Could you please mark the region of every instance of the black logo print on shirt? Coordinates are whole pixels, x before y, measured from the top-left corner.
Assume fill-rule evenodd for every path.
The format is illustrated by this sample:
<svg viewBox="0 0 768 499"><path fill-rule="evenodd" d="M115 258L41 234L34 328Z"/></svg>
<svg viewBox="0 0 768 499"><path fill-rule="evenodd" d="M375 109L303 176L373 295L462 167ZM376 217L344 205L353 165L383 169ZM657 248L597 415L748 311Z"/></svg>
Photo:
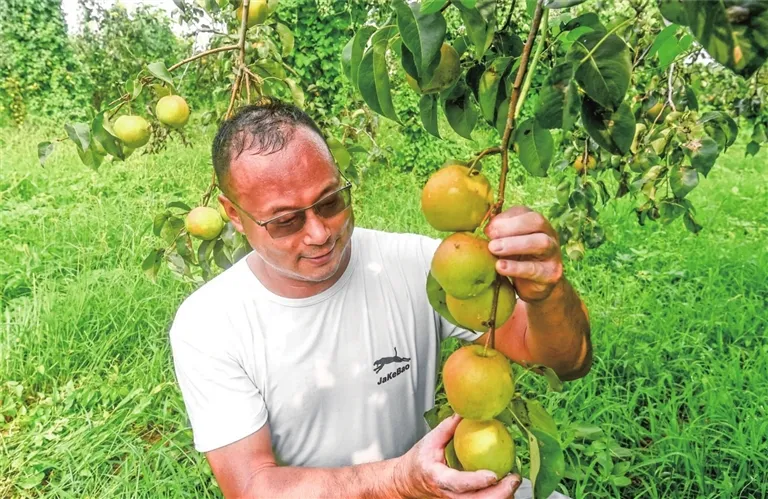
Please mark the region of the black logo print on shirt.
<svg viewBox="0 0 768 499"><path fill-rule="evenodd" d="M411 358L406 358L398 356L396 346L394 349L395 355L390 357L383 357L375 361L373 369L375 373L379 373L386 365L394 363L403 363L410 362ZM410 369L410 363L409 363L404 366L399 366L396 371L391 372L386 376L382 376L377 384L380 385L392 379L402 373Z"/></svg>

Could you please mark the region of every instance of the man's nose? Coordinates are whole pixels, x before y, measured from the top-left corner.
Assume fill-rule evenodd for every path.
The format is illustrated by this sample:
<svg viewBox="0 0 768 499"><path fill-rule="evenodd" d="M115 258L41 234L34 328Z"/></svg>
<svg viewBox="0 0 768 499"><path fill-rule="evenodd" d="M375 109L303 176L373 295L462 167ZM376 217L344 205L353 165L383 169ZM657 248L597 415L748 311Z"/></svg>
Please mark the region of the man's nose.
<svg viewBox="0 0 768 499"><path fill-rule="evenodd" d="M304 242L306 245L321 246L325 244L329 239L331 235L331 231L324 223L322 219L315 214L313 210L307 210L304 231Z"/></svg>

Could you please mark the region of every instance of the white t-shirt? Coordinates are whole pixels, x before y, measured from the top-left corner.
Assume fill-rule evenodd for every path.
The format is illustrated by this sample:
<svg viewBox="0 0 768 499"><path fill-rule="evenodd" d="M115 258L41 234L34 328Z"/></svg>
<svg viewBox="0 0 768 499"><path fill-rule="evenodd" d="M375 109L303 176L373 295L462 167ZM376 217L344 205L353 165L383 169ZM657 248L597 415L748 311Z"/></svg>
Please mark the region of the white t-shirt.
<svg viewBox="0 0 768 499"><path fill-rule="evenodd" d="M193 293L178 309L170 334L176 372L193 430L196 450L205 452L230 444L255 432L268 422L271 428L274 453L280 464L315 467L339 467L401 456L429 430L422 414L433 406L442 340L452 335L471 341L480 335L451 325L431 308L425 290L431 259L440 241L420 235L388 233L356 227L352 237L350 263L341 278L325 292L303 299L288 299L269 292L252 273L244 258Z"/></svg>

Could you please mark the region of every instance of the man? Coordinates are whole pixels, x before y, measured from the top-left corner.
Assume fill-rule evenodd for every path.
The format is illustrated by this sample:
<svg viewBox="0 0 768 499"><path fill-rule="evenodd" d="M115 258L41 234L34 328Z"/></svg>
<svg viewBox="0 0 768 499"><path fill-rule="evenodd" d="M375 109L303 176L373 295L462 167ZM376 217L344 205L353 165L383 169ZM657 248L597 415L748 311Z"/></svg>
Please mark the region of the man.
<svg viewBox="0 0 768 499"><path fill-rule="evenodd" d="M486 336L454 327L430 308L424 288L432 256L440 241L414 234L393 234L354 227L349 184L344 181L316 124L303 112L291 105L274 101L258 106L249 106L221 125L212 147L214 168L223 194L219 198L236 229L245 235L254 251L186 298L177 313L170 334L177 376L192 425L196 450L205 453L225 497L363 497L368 498L419 497L482 498L510 497L521 481L515 474L498 481L489 471L459 472L444 465L443 452L460 418L448 418L430 433L422 414L433 406L441 340L453 336L482 343ZM592 365L587 310L563 275L557 234L542 216L523 207L513 207L496 217L487 227L491 250L499 257L497 272L513 278L520 299L513 315L497 332L496 348L512 360L546 364L568 380L583 376Z"/></svg>

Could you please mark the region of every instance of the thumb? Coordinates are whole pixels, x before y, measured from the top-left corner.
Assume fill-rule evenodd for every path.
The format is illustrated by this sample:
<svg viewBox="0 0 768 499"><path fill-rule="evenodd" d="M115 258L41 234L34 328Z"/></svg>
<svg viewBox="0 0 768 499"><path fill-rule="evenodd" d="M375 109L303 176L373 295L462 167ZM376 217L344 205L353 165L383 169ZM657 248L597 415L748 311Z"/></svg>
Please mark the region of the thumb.
<svg viewBox="0 0 768 499"><path fill-rule="evenodd" d="M436 447L444 448L452 438L458 425L462 418L458 414L454 414L445 419L432 430L429 435L429 442L431 446Z"/></svg>

